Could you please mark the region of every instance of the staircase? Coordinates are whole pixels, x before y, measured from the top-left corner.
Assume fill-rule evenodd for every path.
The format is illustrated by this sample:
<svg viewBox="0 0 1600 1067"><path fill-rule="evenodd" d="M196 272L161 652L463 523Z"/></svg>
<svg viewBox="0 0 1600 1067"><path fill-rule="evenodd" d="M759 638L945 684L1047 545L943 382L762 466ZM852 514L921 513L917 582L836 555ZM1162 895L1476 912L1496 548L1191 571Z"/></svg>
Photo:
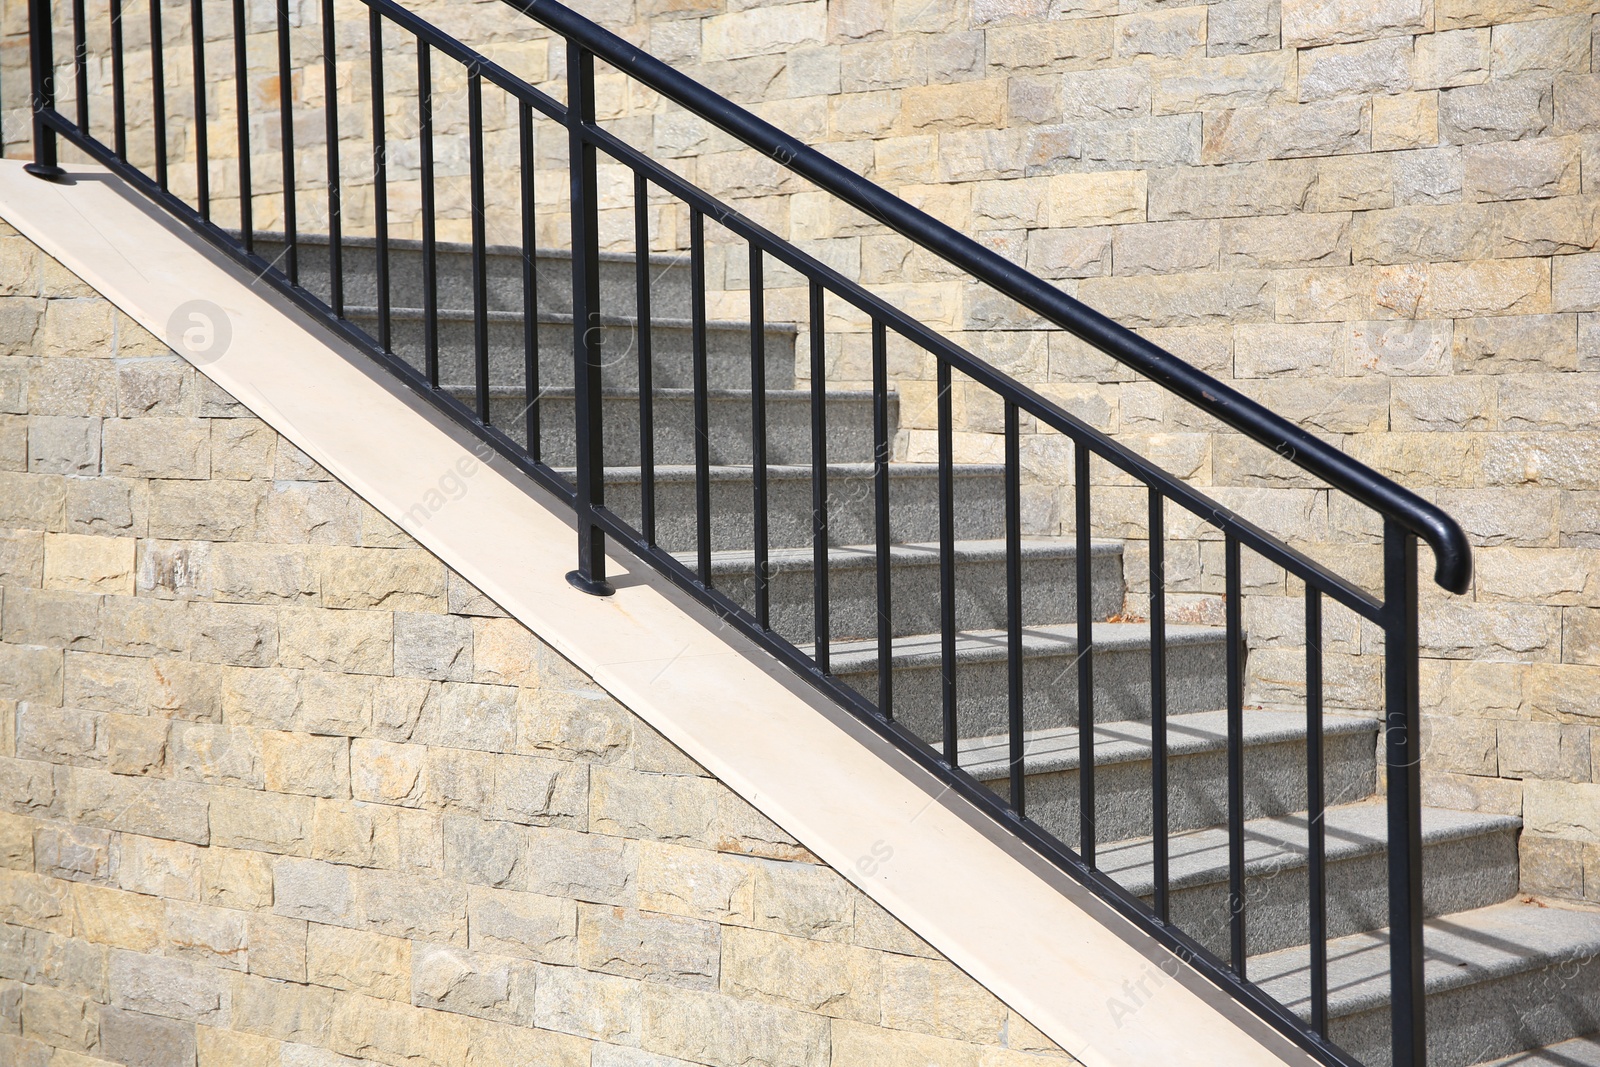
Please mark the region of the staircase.
<svg viewBox="0 0 1600 1067"><path fill-rule="evenodd" d="M1496 1062L1565 1064L1599 1062L1600 1006L1600 914L1520 898L1516 818L1430 808L1423 815L1430 1065L1450 1067ZM1380 798L1379 721L1373 716L1327 714L1324 718L1330 1035L1364 1065L1389 1063L1386 812ZM1229 949L1225 629L1217 626L1168 625L1170 918L1222 959ZM1306 717L1296 712L1247 709L1243 719L1247 976L1308 1019ZM1099 868L1148 903L1153 897L1149 624L1118 620L1125 598L1123 544L1096 540L1090 567L1095 652L1095 785ZM1068 845L1079 845L1075 538L1025 539L1025 760L1028 815ZM957 465L958 749L960 766L1002 795L1009 790L1002 485L996 466ZM831 672L872 701L879 695L870 392L828 393ZM936 467L898 461L891 463L893 702L896 717L932 746L943 746ZM766 326L771 629L807 651L813 635L809 389L798 388L795 327ZM753 610L750 324L724 321L707 325L713 508L713 585ZM657 540L692 567L696 542L687 267L663 258L650 267ZM639 399L633 259L614 255L601 264L609 347L624 339L624 353L604 371L608 505L635 523L639 513ZM538 255L541 455L557 469L572 465L571 258L544 251ZM519 436L526 411L520 252L498 248L489 257L491 421ZM443 245L438 252L441 387L472 404L470 249ZM421 258L417 244L391 244L393 351L419 369L423 366ZM345 246L347 317L376 334L374 245L358 240ZM302 238L301 283L319 293L327 286L325 244ZM282 246L257 240L269 260Z"/></svg>

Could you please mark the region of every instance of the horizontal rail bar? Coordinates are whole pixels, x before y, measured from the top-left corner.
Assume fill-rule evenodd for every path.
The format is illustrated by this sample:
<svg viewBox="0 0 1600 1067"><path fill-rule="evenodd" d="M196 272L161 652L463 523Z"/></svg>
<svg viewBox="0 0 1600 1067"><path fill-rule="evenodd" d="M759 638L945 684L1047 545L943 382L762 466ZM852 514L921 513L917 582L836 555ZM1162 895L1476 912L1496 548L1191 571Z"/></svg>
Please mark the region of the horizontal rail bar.
<svg viewBox="0 0 1600 1067"><path fill-rule="evenodd" d="M1435 554L1435 582L1452 592L1466 591L1472 574L1471 549L1461 526L1441 509L1254 401L936 219L554 0L504 0L507 4L578 44L669 100L695 114L1046 319L1135 370L1359 502L1395 520L1428 543ZM997 390L1008 396L1015 385L1009 379Z"/></svg>

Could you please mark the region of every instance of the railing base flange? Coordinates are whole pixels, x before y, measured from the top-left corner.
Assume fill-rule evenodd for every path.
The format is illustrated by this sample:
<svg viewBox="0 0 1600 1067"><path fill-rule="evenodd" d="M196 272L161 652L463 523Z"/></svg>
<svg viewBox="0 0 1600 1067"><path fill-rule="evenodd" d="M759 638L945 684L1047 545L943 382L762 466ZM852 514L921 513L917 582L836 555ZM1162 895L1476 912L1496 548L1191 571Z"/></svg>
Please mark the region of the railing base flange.
<svg viewBox="0 0 1600 1067"><path fill-rule="evenodd" d="M59 182L67 176L67 172L62 167L33 162L24 165L24 172L47 181Z"/></svg>
<svg viewBox="0 0 1600 1067"><path fill-rule="evenodd" d="M566 578L569 584L581 591L594 596L605 597L615 594L615 588L610 582L602 580L597 581L586 576L577 570L566 573Z"/></svg>

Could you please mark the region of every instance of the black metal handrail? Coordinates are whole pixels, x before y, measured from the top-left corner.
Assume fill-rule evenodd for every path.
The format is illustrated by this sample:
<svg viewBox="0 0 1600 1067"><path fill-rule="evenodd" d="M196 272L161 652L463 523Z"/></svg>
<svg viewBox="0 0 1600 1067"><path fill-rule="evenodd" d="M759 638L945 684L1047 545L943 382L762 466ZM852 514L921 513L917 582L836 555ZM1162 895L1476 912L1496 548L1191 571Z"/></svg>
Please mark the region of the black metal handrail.
<svg viewBox="0 0 1600 1067"><path fill-rule="evenodd" d="M1460 526L1427 501L552 0L505 1L566 41L567 102L561 102L390 0L360 0L367 7L375 236L345 238L333 0L322 0L327 237L299 233L288 2L277 0L276 50L283 199L281 236L254 229L244 2L232 2L239 197L237 230L225 230L213 216L201 0L188 0L193 61L195 202L171 192L160 0L149 0L155 177L129 162L121 0L110 0L113 145L90 134L85 0L71 0L75 118L57 111L52 0L30 0L35 150L31 173L59 179L58 136L118 174L377 361L576 510L580 543L573 585L605 595L607 536L668 577L1072 876L1325 1064L1357 1063L1329 1038L1322 730L1322 610L1325 597L1384 629L1392 1063L1420 1067L1424 1060L1416 539L1431 545L1438 585L1459 593L1471 582L1471 552ZM1275 537L748 218L598 125L594 105L595 58L611 66L1265 447L1383 517L1383 590L1381 598ZM1242 550L1247 549L1305 582L1309 1003L1303 1019L1248 980L1245 917ZM1227 690L1228 949L1217 955L1171 919L1168 817L1165 507L1180 506L1223 535ZM1090 456L1098 457L1148 490L1153 901L1144 903L1097 866ZM1027 815L1021 477L1021 416L1072 441L1079 823L1075 849ZM972 777L958 750L952 379L957 372L1003 401L1007 789L1002 793ZM887 340L891 331L936 361L941 743L932 745L897 718L893 663ZM824 300L832 295L870 320L877 690L870 701L831 673L829 479ZM800 274L809 294L812 641L808 646L772 627L763 265L768 258ZM712 583L714 500L710 455L705 223L708 218L749 245L753 604ZM659 541L656 481L648 197L653 188L688 206L692 350L694 551L679 555ZM637 526L607 503L597 164L602 154L633 174L640 489ZM566 128L572 241L573 467L561 470L540 450L549 423L539 353L540 296L535 267L534 124L545 119ZM517 111L523 367L521 424L502 424L492 411L484 87L503 92ZM396 355L389 227L384 32L391 27L415 41L421 182L423 355L416 361ZM436 239L434 59L455 63L466 75L471 241L453 250ZM470 258L470 383L443 381L438 259L457 252ZM358 326L346 301L345 264L354 250L374 257L376 326ZM312 248L329 263L325 296L302 277ZM261 249L271 239L284 247L269 261Z"/></svg>

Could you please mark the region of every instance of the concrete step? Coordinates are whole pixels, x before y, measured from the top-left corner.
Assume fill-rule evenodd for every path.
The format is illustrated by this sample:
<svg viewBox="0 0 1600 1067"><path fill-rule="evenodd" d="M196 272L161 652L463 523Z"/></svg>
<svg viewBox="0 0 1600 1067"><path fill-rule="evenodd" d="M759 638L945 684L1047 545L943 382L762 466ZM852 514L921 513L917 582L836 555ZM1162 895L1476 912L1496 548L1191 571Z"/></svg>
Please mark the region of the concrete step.
<svg viewBox="0 0 1600 1067"><path fill-rule="evenodd" d="M1024 726L1028 731L1063 727L1077 723L1078 651L1075 624L1028 625L1023 642ZM1093 626L1095 721L1099 723L1149 719L1149 626L1145 623L1099 622ZM1007 643L1004 630L969 631L958 635L956 654L958 728L963 738L1005 733L1008 720ZM1171 625L1167 627L1169 710L1174 714L1213 709L1225 702L1225 634L1221 628ZM932 744L942 743L942 661L939 634L905 638L894 643L894 717ZM831 671L869 699L877 700L877 651L875 642L839 642L832 647Z"/></svg>
<svg viewBox="0 0 1600 1067"><path fill-rule="evenodd" d="M1478 1067L1600 1067L1600 1034L1592 1034L1545 1047L1484 1063Z"/></svg>
<svg viewBox="0 0 1600 1067"><path fill-rule="evenodd" d="M651 315L686 319L691 315L688 256L656 255L651 257ZM521 248L491 245L486 254L486 293L490 310L521 313L523 306L523 260ZM571 251L538 248L534 257L539 314L573 312ZM474 307L470 244L439 242L437 248L438 307L468 309ZM376 305L376 246L373 238L345 237L343 244L343 277L346 304ZM424 307L421 241L395 239L390 241L391 307ZM633 255L602 252L599 258L602 313L631 316L635 314L636 269ZM301 285L325 298L330 291L326 235L301 235L297 242ZM271 262L284 251L281 235L261 234L256 237L256 251Z"/></svg>
<svg viewBox="0 0 1600 1067"><path fill-rule="evenodd" d="M905 637L937 631L940 625L940 573L937 543L891 545L891 620L894 637ZM1002 627L1005 620L1005 547L1002 539L955 543L956 619L960 630L980 630ZM838 641L877 637L876 548L859 545L829 549L830 631ZM1070 539L1029 539L1022 541L1024 618L1074 619L1076 615L1076 547ZM769 552L771 628L795 643L812 641L814 558L808 546ZM1124 594L1120 542L1103 541L1091 546L1091 604L1096 618L1106 618L1121 610ZM713 584L753 611L755 600L755 563L752 551L719 552L713 559ZM692 567L692 553L681 557Z"/></svg>
<svg viewBox="0 0 1600 1067"><path fill-rule="evenodd" d="M1600 1031L1600 911L1560 908L1520 899L1429 920L1425 933L1429 1067L1463 1067ZM1341 1046L1370 1067L1389 1066L1389 955L1386 930L1341 938L1329 944L1330 1035ZM1250 959L1247 973L1264 991L1303 1015L1309 1011L1306 949L1293 948Z"/></svg>
<svg viewBox="0 0 1600 1067"><path fill-rule="evenodd" d="M707 324L707 382L711 389L750 389L751 329L748 323L713 322ZM656 388L693 388L692 332L689 320L653 318L651 324L653 384ZM492 387L525 388L525 345L523 317L519 312L494 312L489 319L489 380ZM469 312L441 311L439 319L440 383L447 388L471 389L474 384L475 323ZM639 338L634 320L608 316L602 319L602 380L604 389L638 389ZM570 313L541 313L539 321L539 383L544 389L573 386L573 337ZM764 329L766 387L775 390L795 388L795 331L792 326L769 325ZM420 309L398 306L392 308L390 350L419 370L425 365L425 316ZM378 318L375 307L348 306L345 317L376 338Z"/></svg>
<svg viewBox="0 0 1600 1067"><path fill-rule="evenodd" d="M766 392L767 458L771 464L809 464L811 457L810 392L799 390L770 390ZM872 393L863 391L840 391L827 394L827 455L835 462L866 463L873 459ZM747 390L712 390L707 398L710 462L720 465L748 465L751 461L751 393ZM694 461L694 394L690 389L657 388L651 395L656 464L692 465ZM606 436L606 463L616 466L639 464L639 394L635 390L604 395L601 414ZM573 389L569 387L546 390L540 400L542 460L554 466L571 466L575 461L574 442ZM491 390L490 422L506 428L519 441L524 435L526 404L524 391L520 388ZM889 402L890 445L898 416L898 397L891 395ZM472 390L457 390L456 395L470 406L475 402Z"/></svg>
<svg viewBox="0 0 1600 1067"><path fill-rule="evenodd" d="M1425 807L1422 817L1426 911L1431 917L1486 906L1513 897L1518 887L1517 846L1520 819ZM1301 814L1252 819L1245 824L1245 907L1247 946L1257 954L1303 945L1308 940L1307 817ZM1329 937L1341 937L1381 928L1388 922L1386 806L1380 797L1365 802L1328 808L1325 819ZM1169 842L1172 921L1220 956L1227 957L1230 930L1228 836L1221 826L1173 834ZM1098 847L1098 866L1132 893L1148 900L1153 896L1152 839L1145 836ZM1077 837L1076 825L1053 829Z"/></svg>
<svg viewBox="0 0 1600 1067"><path fill-rule="evenodd" d="M895 463L890 466L891 540L898 543L929 542L938 538L938 472L936 464ZM869 544L875 540L873 465L845 463L828 465L828 541L835 545ZM767 468L769 547L810 547L812 540L812 474L810 466L774 465ZM957 539L978 540L1001 537L1004 511L1002 466L973 464L955 467L954 522ZM712 550L749 550L753 539L753 468L742 466L713 466L710 471ZM696 544L694 467L661 465L655 471L658 544L672 552L694 551ZM640 468L614 466L606 470L606 505L630 522L638 522L640 503Z"/></svg>
<svg viewBox="0 0 1600 1067"><path fill-rule="evenodd" d="M1227 737L1224 711L1202 711L1168 717L1168 833L1222 826L1227 818ZM1095 781L1098 839L1120 841L1148 835L1153 807L1151 784L1151 723L1143 720L1099 724L1095 729ZM1246 818L1253 819L1294 814L1306 810L1306 734L1303 714L1246 709L1243 719ZM1079 829L1078 732L1077 728L1032 731L1025 736L1026 808L1029 816L1067 842L1076 844ZM1326 714L1324 721L1324 794L1329 804L1350 804L1370 797L1376 786L1375 749L1378 727L1374 719ZM959 746L960 764L972 775L1008 796L1009 742L1003 735L965 740Z"/></svg>

